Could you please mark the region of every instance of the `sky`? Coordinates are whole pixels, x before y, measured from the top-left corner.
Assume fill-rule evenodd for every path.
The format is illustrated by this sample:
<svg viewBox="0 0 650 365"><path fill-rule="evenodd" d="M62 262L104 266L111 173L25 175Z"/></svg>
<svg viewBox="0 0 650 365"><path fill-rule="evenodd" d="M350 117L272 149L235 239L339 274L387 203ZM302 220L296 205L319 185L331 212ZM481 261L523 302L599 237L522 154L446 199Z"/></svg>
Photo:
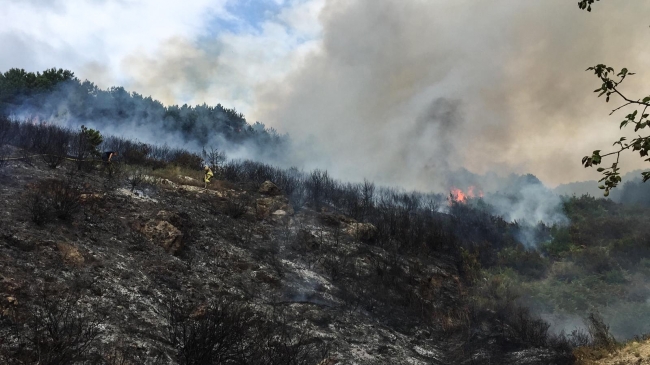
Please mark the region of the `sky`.
<svg viewBox="0 0 650 365"><path fill-rule="evenodd" d="M597 171L580 167L581 158L597 148L606 152L623 133L617 129L627 110L609 116L617 101L607 104L592 93L600 84L585 68L601 63L638 72L624 89L635 99L649 94L650 69L644 69L648 55L650 2L602 0L589 13L579 10L576 1L461 0L0 0L0 72L15 67L37 72L52 67L70 69L82 80L87 79L102 87L119 86L160 100L166 104L221 104L244 113L250 123L257 121L290 134L296 146L290 162L304 168L326 168L335 176L352 181L367 178L382 183L426 190L444 189L448 173L463 167L476 173L532 173L549 185L599 178ZM623 159L623 172L645 167L646 162L631 154Z"/></svg>

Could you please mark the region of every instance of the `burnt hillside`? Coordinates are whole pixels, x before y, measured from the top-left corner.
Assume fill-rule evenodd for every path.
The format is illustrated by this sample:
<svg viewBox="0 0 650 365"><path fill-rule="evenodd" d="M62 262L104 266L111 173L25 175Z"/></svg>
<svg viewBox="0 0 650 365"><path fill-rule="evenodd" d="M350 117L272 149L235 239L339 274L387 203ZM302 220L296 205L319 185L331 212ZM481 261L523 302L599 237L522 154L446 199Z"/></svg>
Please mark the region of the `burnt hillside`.
<svg viewBox="0 0 650 365"><path fill-rule="evenodd" d="M498 249L515 245L516 225L465 205L453 203L449 213L438 213L439 197L376 187L370 182L352 184L335 181L323 171L282 170L254 162L221 161L213 167L217 178L204 190L198 156L178 151L155 157L150 146L122 141L119 157L109 165L89 159L81 165L67 149L47 141L74 141L79 132L44 126L3 121L4 157L0 174L0 200L4 209L0 218L0 360L10 364L294 364L398 364L572 364L575 341L549 333L547 324L516 305L513 298L496 286L481 285L480 267L496 264Z"/></svg>

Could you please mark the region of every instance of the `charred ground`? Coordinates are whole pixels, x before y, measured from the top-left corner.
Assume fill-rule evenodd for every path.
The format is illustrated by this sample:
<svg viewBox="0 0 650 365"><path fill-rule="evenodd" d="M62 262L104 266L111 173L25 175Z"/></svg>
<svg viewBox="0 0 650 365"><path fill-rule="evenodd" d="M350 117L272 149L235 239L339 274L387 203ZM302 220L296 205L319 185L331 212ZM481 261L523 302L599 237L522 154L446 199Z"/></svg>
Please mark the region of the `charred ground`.
<svg viewBox="0 0 650 365"><path fill-rule="evenodd" d="M513 250L536 264L538 255L525 253L515 237L520 227L468 205L452 204L449 213L438 213L442 197L376 187L370 182L351 184L332 180L324 170L305 173L247 161L231 161L213 167L219 178L205 191L198 166L203 158L185 151L168 151L116 138L105 141L105 149L119 151L122 160L110 165L68 162L68 143L78 133L51 126L3 121L0 134L5 161L0 172L0 199L3 205L0 241L0 359L6 363L75 364L315 364L322 360L344 364L574 364L574 349L609 336L595 317L592 334L552 335L546 322L531 315L503 285L503 281L485 276L481 269L499 265L504 249ZM548 233L548 227L539 227L540 234Z"/></svg>

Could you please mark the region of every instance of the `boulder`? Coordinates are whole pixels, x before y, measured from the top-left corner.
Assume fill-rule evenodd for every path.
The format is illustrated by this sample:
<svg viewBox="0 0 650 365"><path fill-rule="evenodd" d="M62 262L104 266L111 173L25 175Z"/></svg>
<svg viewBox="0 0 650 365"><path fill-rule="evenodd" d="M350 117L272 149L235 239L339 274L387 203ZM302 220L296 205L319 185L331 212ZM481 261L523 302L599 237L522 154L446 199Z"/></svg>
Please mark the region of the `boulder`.
<svg viewBox="0 0 650 365"><path fill-rule="evenodd" d="M370 223L350 223L345 230L345 234L346 233L356 239L366 242L372 241L376 238L377 234L377 230L375 226Z"/></svg>
<svg viewBox="0 0 650 365"><path fill-rule="evenodd" d="M273 213L279 210L284 211L288 215L293 215L294 211L292 207L286 198L281 196L275 196L277 197L260 198L256 200L256 213L258 218L263 219L269 217Z"/></svg>
<svg viewBox="0 0 650 365"><path fill-rule="evenodd" d="M136 223L134 228L139 231L152 241L161 246L169 253L175 255L181 251L183 247L183 233L169 221L177 221L175 214L167 211L162 210L157 213L156 217L143 223Z"/></svg>
<svg viewBox="0 0 650 365"><path fill-rule="evenodd" d="M188 176L182 175L178 175L178 179L183 182L188 183L198 183L198 180Z"/></svg>
<svg viewBox="0 0 650 365"><path fill-rule="evenodd" d="M63 260L67 264L73 266L81 266L85 262L84 258L76 247L70 244L64 243L56 243L57 249L58 249Z"/></svg>
<svg viewBox="0 0 650 365"><path fill-rule="evenodd" d="M177 187L177 184L168 179L162 178L159 181L161 185L169 186L169 187L173 188Z"/></svg>
<svg viewBox="0 0 650 365"><path fill-rule="evenodd" d="M262 194L272 196L277 196L282 194L281 190L273 183L272 182L267 180L261 185L258 191Z"/></svg>
<svg viewBox="0 0 650 365"><path fill-rule="evenodd" d="M310 231L306 229L302 229L297 232L296 238L299 245L305 248L310 249L315 249L320 246L318 238Z"/></svg>
<svg viewBox="0 0 650 365"><path fill-rule="evenodd" d="M335 227L349 224L357 222L353 219L342 214L338 214L334 213L325 212L320 214L320 218L321 222L329 226Z"/></svg>
<svg viewBox="0 0 650 365"><path fill-rule="evenodd" d="M14 318L16 314L16 308L18 305L18 301L15 297L11 296L10 296L6 298L6 305L0 305L0 313L2 316Z"/></svg>
<svg viewBox="0 0 650 365"><path fill-rule="evenodd" d="M199 319L204 318L207 313L208 309L208 308L207 304L203 303L197 307L189 314L189 318L194 319Z"/></svg>

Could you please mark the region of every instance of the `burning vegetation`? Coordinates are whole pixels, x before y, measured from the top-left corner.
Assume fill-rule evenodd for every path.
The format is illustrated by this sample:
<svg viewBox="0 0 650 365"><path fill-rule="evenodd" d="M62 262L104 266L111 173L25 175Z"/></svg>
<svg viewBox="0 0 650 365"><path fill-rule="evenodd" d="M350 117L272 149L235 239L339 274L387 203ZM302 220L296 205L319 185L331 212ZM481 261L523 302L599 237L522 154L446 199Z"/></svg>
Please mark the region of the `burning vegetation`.
<svg viewBox="0 0 650 365"><path fill-rule="evenodd" d="M482 198L484 195L482 191L474 186L470 186L464 191L456 187L451 187L448 201L450 206L454 203L467 203L469 199L478 198Z"/></svg>

